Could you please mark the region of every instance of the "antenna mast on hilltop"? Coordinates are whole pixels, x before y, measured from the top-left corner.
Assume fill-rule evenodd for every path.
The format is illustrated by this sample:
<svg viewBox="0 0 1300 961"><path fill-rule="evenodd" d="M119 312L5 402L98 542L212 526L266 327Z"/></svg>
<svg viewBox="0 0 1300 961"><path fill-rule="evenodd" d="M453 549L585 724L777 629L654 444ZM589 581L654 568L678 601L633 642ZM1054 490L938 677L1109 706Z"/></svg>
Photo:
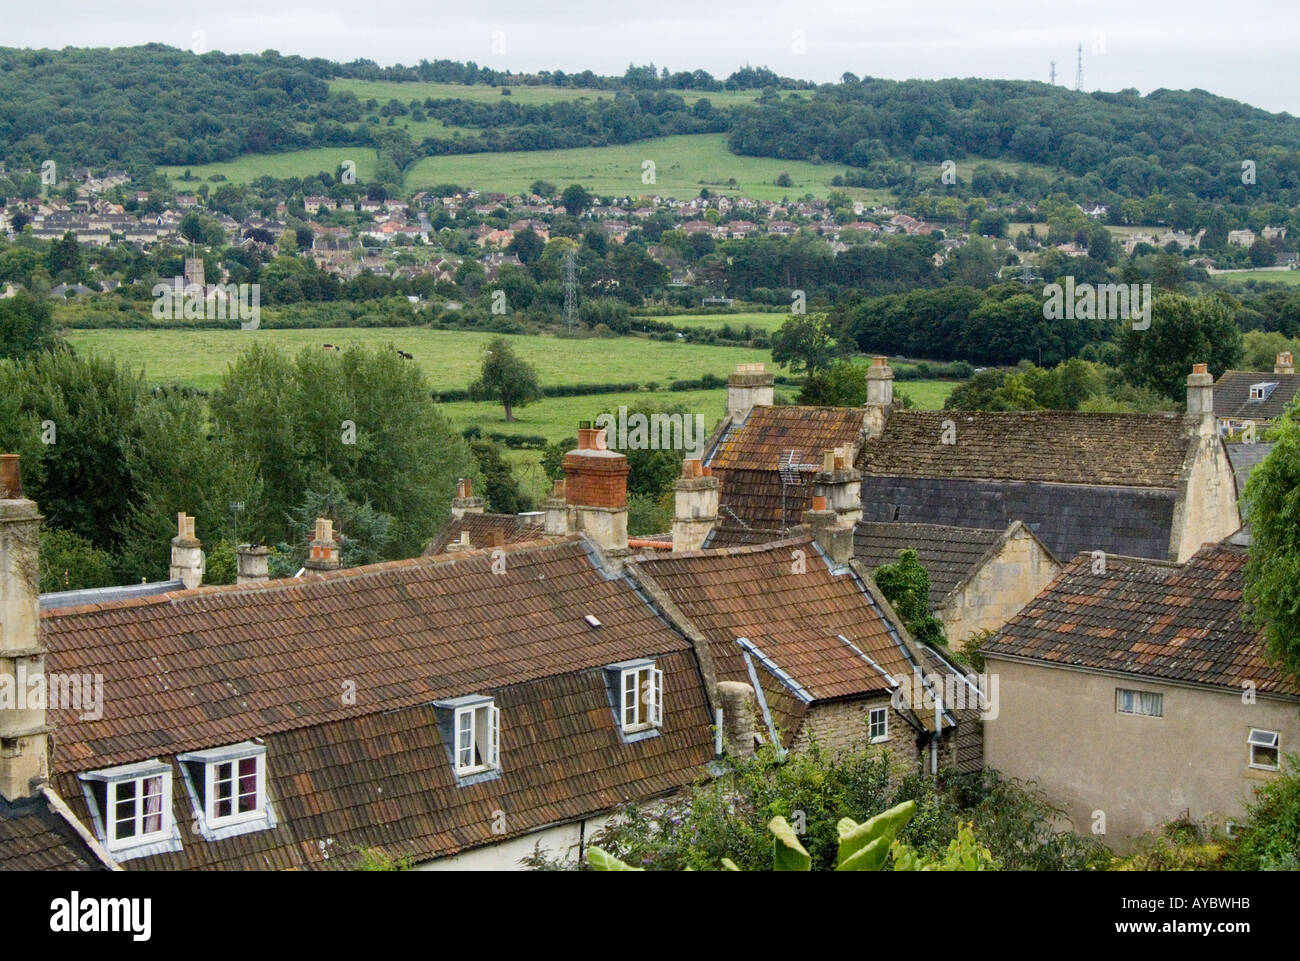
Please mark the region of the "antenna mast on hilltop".
<svg viewBox="0 0 1300 961"><path fill-rule="evenodd" d="M1050 61L1050 84L1055 86L1056 80L1056 67L1054 59L1053 61Z"/></svg>
<svg viewBox="0 0 1300 961"><path fill-rule="evenodd" d="M1082 45L1083 44L1079 43L1077 57L1076 83L1075 87L1076 91L1081 91L1083 82L1083 68Z"/></svg>
<svg viewBox="0 0 1300 961"><path fill-rule="evenodd" d="M570 248L567 252L565 258L564 289L564 317L567 330L572 330L576 312L576 267L575 248Z"/></svg>

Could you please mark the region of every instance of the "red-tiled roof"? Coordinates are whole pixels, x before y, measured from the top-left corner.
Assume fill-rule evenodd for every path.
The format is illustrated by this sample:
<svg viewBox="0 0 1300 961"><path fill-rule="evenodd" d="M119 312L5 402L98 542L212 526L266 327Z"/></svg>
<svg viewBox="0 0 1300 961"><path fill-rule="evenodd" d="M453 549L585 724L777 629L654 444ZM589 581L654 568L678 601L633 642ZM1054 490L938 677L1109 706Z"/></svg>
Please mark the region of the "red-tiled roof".
<svg viewBox="0 0 1300 961"><path fill-rule="evenodd" d="M463 534L468 534L470 547L485 548L545 539L544 527L539 519L524 518L511 514L479 514L469 513L460 518L450 518L425 551L425 556L432 556L446 552L447 547L461 542Z"/></svg>
<svg viewBox="0 0 1300 961"><path fill-rule="evenodd" d="M738 638L748 639L817 701L888 691L891 687L881 672L852 649L839 634L896 679L911 675L911 658L875 603L853 574L832 574L808 535L762 546L678 553L663 557L643 557L630 563L634 575L657 585L706 638L718 680L749 681Z"/></svg>
<svg viewBox="0 0 1300 961"><path fill-rule="evenodd" d="M205 588L110 604L45 611L42 616L50 672L103 675L104 705L100 720L80 720L74 710L50 711L56 729L53 769L78 771L237 742L253 735L264 735L583 670L629 658L683 650L688 644L654 615L635 593L597 572L580 542L571 541L550 546L507 549L504 573L493 573L490 554L482 552L401 561L252 585ZM594 614L604 626L592 629L583 619ZM355 684L355 699L343 696Z"/></svg>
<svg viewBox="0 0 1300 961"><path fill-rule="evenodd" d="M1179 567L1107 556L1104 573L1094 573L1091 554L1080 554L983 649L988 656L1007 655L1067 666L1124 672L1156 678L1241 690L1243 681L1251 681L1259 692L1300 695L1300 686L1267 662L1261 633L1244 621L1242 594L1247 551L1237 546L1210 544Z"/></svg>
<svg viewBox="0 0 1300 961"><path fill-rule="evenodd" d="M856 408L790 406L761 406L753 408L743 426L728 429L708 463L716 471L737 468L774 471L780 466L780 458L788 451L797 451L795 461L821 466L824 450L856 444L863 425L864 410Z"/></svg>

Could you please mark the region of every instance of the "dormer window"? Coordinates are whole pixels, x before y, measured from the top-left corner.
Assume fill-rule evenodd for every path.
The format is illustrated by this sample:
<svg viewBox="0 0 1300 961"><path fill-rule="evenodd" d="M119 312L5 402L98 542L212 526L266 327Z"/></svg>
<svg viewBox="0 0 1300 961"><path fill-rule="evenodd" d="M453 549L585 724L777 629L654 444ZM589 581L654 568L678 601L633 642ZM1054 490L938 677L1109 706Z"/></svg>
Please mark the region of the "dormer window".
<svg viewBox="0 0 1300 961"><path fill-rule="evenodd" d="M177 840L172 813L171 767L157 760L149 760L82 775L96 826L101 839L110 852L117 853Z"/></svg>
<svg viewBox="0 0 1300 961"><path fill-rule="evenodd" d="M1262 382L1250 386L1250 401L1262 401L1268 398L1278 385L1278 382Z"/></svg>
<svg viewBox="0 0 1300 961"><path fill-rule="evenodd" d="M250 741L225 747L189 753L178 756L204 827L215 830L252 822L266 821L268 814L266 783L266 749L264 745Z"/></svg>
<svg viewBox="0 0 1300 961"><path fill-rule="evenodd" d="M656 731L662 724L663 710L663 671L656 668L655 662L650 659L640 659L610 665L606 668L616 692L616 710L621 732L625 735Z"/></svg>
<svg viewBox="0 0 1300 961"><path fill-rule="evenodd" d="M483 702L456 709L456 760L457 774L463 776L499 768L499 711L491 699L484 699Z"/></svg>

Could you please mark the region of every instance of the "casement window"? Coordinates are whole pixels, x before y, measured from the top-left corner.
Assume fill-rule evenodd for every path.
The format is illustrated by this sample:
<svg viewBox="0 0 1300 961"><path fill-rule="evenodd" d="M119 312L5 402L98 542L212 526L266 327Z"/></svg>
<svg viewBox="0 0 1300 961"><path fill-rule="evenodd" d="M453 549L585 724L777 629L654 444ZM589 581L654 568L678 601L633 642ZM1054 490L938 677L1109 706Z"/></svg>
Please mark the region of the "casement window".
<svg viewBox="0 0 1300 961"><path fill-rule="evenodd" d="M872 744L889 740L888 725L888 709L884 707L878 707L870 709L869 716L869 739Z"/></svg>
<svg viewBox="0 0 1300 961"><path fill-rule="evenodd" d="M1250 387L1250 401L1262 401L1269 398L1278 385L1277 382L1264 382L1255 384Z"/></svg>
<svg viewBox="0 0 1300 961"><path fill-rule="evenodd" d="M82 780L88 784L94 803L93 813L103 842L110 851L118 851L171 839L174 832L171 790L171 767L155 760L108 769L82 776Z"/></svg>
<svg viewBox="0 0 1300 961"><path fill-rule="evenodd" d="M481 703L457 708L455 712L455 737L456 769L458 775L468 775L499 768L499 710L489 698Z"/></svg>
<svg viewBox="0 0 1300 961"><path fill-rule="evenodd" d="M1280 770L1280 736L1278 732L1259 729L1251 729L1248 739L1249 757L1249 767L1266 770Z"/></svg>
<svg viewBox="0 0 1300 961"><path fill-rule="evenodd" d="M664 675L653 658L642 658L606 665L604 669L607 690L615 724L621 739L626 743L657 736L663 722Z"/></svg>
<svg viewBox="0 0 1300 961"><path fill-rule="evenodd" d="M197 801L205 826L211 830L266 819L268 808L266 785L266 747L251 741L225 747L179 755L177 760L184 764L188 784Z"/></svg>
<svg viewBox="0 0 1300 961"><path fill-rule="evenodd" d="M1161 693L1124 689L1116 689L1116 709L1118 713L1151 717L1163 717L1163 697Z"/></svg>
<svg viewBox="0 0 1300 961"><path fill-rule="evenodd" d="M662 726L663 671L655 668L653 661L643 665L625 668L621 672L620 688L621 694L621 722L624 733L632 733Z"/></svg>

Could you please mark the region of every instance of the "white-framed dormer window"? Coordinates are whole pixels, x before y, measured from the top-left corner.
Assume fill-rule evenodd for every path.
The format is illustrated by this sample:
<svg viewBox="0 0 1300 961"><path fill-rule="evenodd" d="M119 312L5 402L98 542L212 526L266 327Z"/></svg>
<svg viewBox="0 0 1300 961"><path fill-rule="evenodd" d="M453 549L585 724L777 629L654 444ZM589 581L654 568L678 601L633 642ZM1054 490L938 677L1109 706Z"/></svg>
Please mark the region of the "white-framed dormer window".
<svg viewBox="0 0 1300 961"><path fill-rule="evenodd" d="M1264 770L1280 770L1280 736L1278 732L1259 729L1251 729L1248 739L1249 755L1249 767Z"/></svg>
<svg viewBox="0 0 1300 961"><path fill-rule="evenodd" d="M499 768L499 710L491 699L484 699L481 703L455 708L455 747L456 769L458 775L469 775Z"/></svg>
<svg viewBox="0 0 1300 961"><path fill-rule="evenodd" d="M82 780L88 784L97 809L97 822L105 846L113 852L171 840L173 833L172 796L172 772L170 766L154 759L82 775Z"/></svg>
<svg viewBox="0 0 1300 961"><path fill-rule="evenodd" d="M1268 398L1276 388L1278 386L1277 382L1262 382L1250 386L1250 401L1262 401Z"/></svg>
<svg viewBox="0 0 1300 961"><path fill-rule="evenodd" d="M184 764L189 786L196 795L205 826L211 830L267 819L268 807L266 784L266 748L262 744L249 741L225 747L178 755L178 761Z"/></svg>
<svg viewBox="0 0 1300 961"><path fill-rule="evenodd" d="M620 697L620 717L622 730L626 735L662 726L663 712L663 671L656 668L654 661L647 660L626 665L621 668L619 685Z"/></svg>
<svg viewBox="0 0 1300 961"><path fill-rule="evenodd" d="M889 740L888 723L888 709L884 707L871 708L869 715L869 739L871 743L877 743Z"/></svg>
<svg viewBox="0 0 1300 961"><path fill-rule="evenodd" d="M1162 693L1125 689L1116 689L1116 713L1153 717L1163 717L1163 697Z"/></svg>

